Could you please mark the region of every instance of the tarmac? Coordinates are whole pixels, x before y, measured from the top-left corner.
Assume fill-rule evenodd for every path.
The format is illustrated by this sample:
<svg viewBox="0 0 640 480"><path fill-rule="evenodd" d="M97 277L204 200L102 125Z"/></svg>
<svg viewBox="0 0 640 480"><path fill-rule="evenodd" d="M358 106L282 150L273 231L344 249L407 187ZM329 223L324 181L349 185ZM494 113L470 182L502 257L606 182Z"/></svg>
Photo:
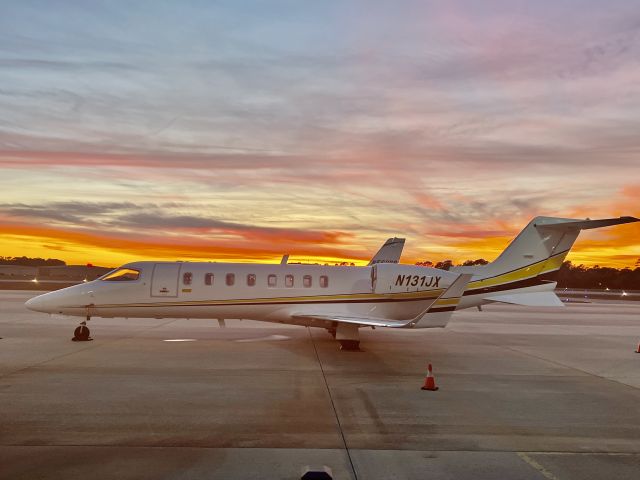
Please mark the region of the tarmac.
<svg viewBox="0 0 640 480"><path fill-rule="evenodd" d="M640 474L640 354L634 352L640 340L640 302L602 302L569 304L564 308L541 309L498 305L457 312L447 329L408 330L362 329L362 352L343 352L324 330L232 320L220 329L216 320L94 319L89 323L94 342L70 342L77 319L29 312L22 304L36 292L0 291L0 444L0 479L295 479L305 465L328 465L335 479L508 479L512 480L637 479ZM438 391L421 391L428 362L433 364Z"/></svg>

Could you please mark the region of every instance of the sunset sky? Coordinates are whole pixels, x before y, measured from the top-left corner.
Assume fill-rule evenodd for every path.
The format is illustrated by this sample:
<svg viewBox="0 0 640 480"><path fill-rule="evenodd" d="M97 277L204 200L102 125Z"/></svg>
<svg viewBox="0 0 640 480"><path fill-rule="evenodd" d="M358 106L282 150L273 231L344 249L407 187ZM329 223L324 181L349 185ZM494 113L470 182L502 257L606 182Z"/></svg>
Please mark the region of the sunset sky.
<svg viewBox="0 0 640 480"><path fill-rule="evenodd" d="M137 259L276 261L286 252L296 261L366 261L389 236L407 237L403 262L494 258L534 215L592 218L640 214L640 9L637 1L320 1L227 1L6 1L0 2L0 255L62 258L69 263L114 266ZM640 256L640 226L636 224L582 233L569 259L576 263L633 267Z"/></svg>

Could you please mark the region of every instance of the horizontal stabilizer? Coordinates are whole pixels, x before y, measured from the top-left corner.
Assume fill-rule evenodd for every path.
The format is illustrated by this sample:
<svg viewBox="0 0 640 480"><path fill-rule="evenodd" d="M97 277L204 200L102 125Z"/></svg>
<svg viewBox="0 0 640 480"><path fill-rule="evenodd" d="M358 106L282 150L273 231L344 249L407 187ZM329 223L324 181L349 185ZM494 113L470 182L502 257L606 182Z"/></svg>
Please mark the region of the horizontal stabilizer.
<svg viewBox="0 0 640 480"><path fill-rule="evenodd" d="M640 219L629 216L625 216L623 217L607 219L592 220L560 221L556 223L537 223L533 226L537 228L554 229L578 229L582 230L598 228L621 224L631 223L640 221Z"/></svg>
<svg viewBox="0 0 640 480"><path fill-rule="evenodd" d="M484 300L517 305L537 307L561 307L565 305L562 302L554 292L534 292L530 293L515 293L485 297Z"/></svg>

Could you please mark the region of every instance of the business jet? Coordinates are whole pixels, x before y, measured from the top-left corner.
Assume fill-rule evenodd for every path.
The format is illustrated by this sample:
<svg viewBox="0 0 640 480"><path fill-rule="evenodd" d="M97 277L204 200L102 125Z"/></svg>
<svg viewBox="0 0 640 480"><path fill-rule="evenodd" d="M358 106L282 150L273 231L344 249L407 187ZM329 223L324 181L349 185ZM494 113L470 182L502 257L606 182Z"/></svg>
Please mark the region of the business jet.
<svg viewBox="0 0 640 480"><path fill-rule="evenodd" d="M256 264L146 261L129 263L93 281L38 296L26 302L27 308L40 312L87 317L74 332L75 341L91 340L86 323L91 317L166 318L216 318L222 327L225 319L245 319L324 328L340 343L342 350L359 349L359 329L364 327L409 328L445 327L454 311L496 302L532 306L563 306L554 292L558 271L581 230L640 221L633 217L593 220L535 217L494 261L484 266L456 267L449 270L394 263L393 253L399 248L397 238L365 267L297 264Z"/></svg>

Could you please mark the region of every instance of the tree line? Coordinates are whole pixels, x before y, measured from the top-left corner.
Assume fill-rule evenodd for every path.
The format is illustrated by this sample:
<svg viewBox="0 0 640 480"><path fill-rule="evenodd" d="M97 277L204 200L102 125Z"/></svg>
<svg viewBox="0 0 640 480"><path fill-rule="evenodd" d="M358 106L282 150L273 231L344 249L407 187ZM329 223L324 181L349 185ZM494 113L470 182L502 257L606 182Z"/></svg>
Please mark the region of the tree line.
<svg viewBox="0 0 640 480"><path fill-rule="evenodd" d="M423 266L435 268L445 270L449 270L454 264L452 260L444 260L436 263L429 261L416 262L415 265L419 266ZM467 260L456 266L470 266L485 265L489 263L486 259L478 259L476 260Z"/></svg>
<svg viewBox="0 0 640 480"><path fill-rule="evenodd" d="M605 289L618 290L640 290L640 258L634 269L628 268L618 269L596 265L592 267L587 267L583 265L574 265L569 261L565 261L559 271L558 278L558 288L565 288Z"/></svg>
<svg viewBox="0 0 640 480"><path fill-rule="evenodd" d="M64 261L56 259L30 258L25 256L19 257L10 257L0 256L0 265L5 265L28 266L32 267L47 266L65 266L66 264Z"/></svg>

